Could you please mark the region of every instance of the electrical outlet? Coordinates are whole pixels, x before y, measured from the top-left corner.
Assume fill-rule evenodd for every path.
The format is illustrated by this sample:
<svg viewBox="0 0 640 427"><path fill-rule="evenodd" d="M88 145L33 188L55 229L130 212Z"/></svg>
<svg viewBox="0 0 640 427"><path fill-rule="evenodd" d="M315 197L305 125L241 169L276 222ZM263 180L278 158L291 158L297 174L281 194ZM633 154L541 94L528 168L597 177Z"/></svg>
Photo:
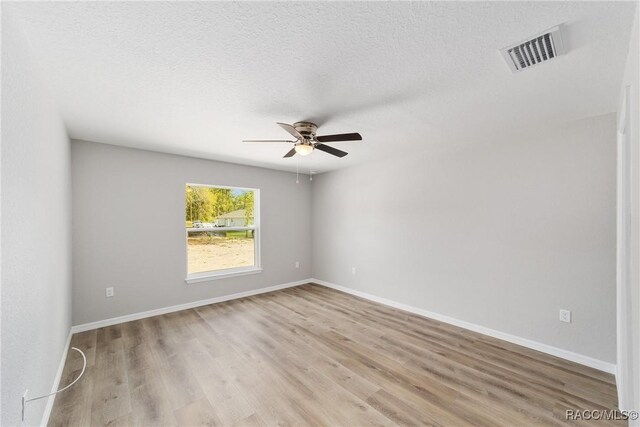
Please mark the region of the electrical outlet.
<svg viewBox="0 0 640 427"><path fill-rule="evenodd" d="M295 262L295 267L296 269L300 268L300 262L298 261Z"/></svg>
<svg viewBox="0 0 640 427"><path fill-rule="evenodd" d="M351 271L352 273L352 275L356 275L356 267L352 267Z"/></svg>
<svg viewBox="0 0 640 427"><path fill-rule="evenodd" d="M109 298L114 296L114 287L107 287L105 291L106 297Z"/></svg>
<svg viewBox="0 0 640 427"><path fill-rule="evenodd" d="M559 314L559 320L563 322L570 323L571 323L571 311L569 310L560 309Z"/></svg>

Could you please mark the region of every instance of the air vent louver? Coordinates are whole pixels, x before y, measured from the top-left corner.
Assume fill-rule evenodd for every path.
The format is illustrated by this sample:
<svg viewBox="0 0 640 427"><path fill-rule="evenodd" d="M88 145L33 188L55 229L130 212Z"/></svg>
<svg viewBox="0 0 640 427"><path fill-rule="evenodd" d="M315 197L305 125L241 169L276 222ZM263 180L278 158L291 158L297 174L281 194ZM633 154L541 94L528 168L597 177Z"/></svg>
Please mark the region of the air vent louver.
<svg viewBox="0 0 640 427"><path fill-rule="evenodd" d="M548 30L525 41L501 49L500 52L510 68L514 73L552 59L564 53L564 46L562 41L561 30L559 25Z"/></svg>

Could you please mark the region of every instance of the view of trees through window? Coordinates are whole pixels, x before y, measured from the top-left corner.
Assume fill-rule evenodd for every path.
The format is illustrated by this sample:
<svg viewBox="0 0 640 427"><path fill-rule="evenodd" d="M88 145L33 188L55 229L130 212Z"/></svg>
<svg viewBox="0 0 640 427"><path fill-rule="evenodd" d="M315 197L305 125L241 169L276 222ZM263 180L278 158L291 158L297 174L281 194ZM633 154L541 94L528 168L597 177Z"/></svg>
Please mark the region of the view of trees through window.
<svg viewBox="0 0 640 427"><path fill-rule="evenodd" d="M255 266L255 240L254 215L255 191L246 189L191 185L186 185L185 197L185 223L187 231L188 269L189 274L243 267Z"/></svg>
<svg viewBox="0 0 640 427"><path fill-rule="evenodd" d="M248 226L253 224L254 206L254 192L250 190L186 185L186 201L185 205L186 223L186 228L203 228L203 224L210 226ZM226 221L229 217L229 213L243 211L244 217L244 222L240 216L239 218L237 213L232 217L238 219L231 225L226 225L231 221Z"/></svg>

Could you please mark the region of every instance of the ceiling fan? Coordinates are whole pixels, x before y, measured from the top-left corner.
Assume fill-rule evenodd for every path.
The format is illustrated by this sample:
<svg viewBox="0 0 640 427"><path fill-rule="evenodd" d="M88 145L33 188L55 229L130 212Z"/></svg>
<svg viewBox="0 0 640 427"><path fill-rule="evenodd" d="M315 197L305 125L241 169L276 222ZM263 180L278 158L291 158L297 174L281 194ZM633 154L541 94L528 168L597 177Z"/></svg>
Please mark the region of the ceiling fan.
<svg viewBox="0 0 640 427"><path fill-rule="evenodd" d="M292 125L281 123L276 123L295 138L295 140L243 140L243 142L250 143L271 142L269 143L280 142L286 142L295 144L293 148L282 157L287 158L294 156L296 153L304 156L310 154L315 148L338 157L345 157L348 153L324 144L326 142L361 141L363 137L358 133L352 133L316 136L316 132L318 127L316 124L309 122L297 122Z"/></svg>

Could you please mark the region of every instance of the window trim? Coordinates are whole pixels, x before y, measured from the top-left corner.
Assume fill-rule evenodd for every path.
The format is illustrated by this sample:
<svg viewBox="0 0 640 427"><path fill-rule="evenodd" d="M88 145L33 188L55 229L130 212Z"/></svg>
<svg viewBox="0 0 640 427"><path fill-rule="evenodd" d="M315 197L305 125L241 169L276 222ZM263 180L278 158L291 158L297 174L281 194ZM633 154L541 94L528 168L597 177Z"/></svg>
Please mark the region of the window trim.
<svg viewBox="0 0 640 427"><path fill-rule="evenodd" d="M260 235L261 235L260 218L260 189L255 188L232 186L184 183L185 192L188 186L195 187L218 188L234 190L245 190L254 192L254 217L253 225L249 226L237 227L194 228L184 228L185 232L184 249L185 247L185 283L190 284L245 275L261 273L263 270L261 266ZM248 266L236 267L193 273L188 273L188 237L189 231L243 231L252 229L254 242L254 265Z"/></svg>

